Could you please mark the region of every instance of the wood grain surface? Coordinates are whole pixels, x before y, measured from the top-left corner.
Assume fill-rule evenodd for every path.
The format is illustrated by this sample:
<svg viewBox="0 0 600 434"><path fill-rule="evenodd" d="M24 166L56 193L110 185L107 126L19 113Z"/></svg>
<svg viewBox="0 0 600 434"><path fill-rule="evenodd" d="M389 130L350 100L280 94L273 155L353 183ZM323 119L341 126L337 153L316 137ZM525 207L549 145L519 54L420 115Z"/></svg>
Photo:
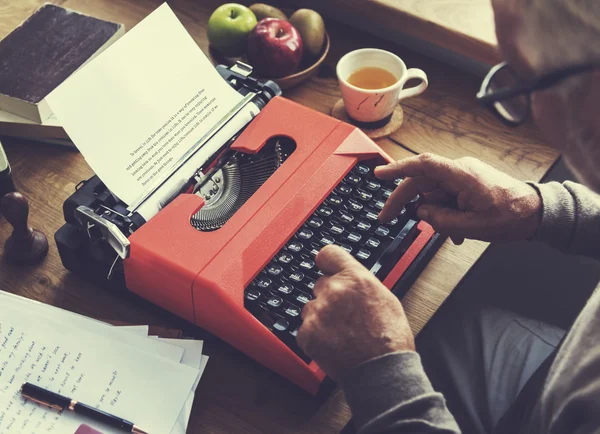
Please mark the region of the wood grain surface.
<svg viewBox="0 0 600 434"><path fill-rule="evenodd" d="M427 151L452 157L475 156L521 179L539 180L556 159L557 154L543 145L543 140L532 125L509 131L494 116L477 106L473 98L479 85L478 80L405 48L401 48L343 25L328 22L327 28L332 40L330 55L316 76L299 86L286 91L285 96L327 114L340 95L334 71L337 60L345 53L358 47L378 47L390 50L401 56L409 66L422 68L429 74L430 88L421 96L403 102L406 118L403 127L391 137L378 143L396 159ZM170 315L134 297L104 290L69 273L62 267L52 236L63 223L62 204L80 181L93 174L79 153L61 148L5 139L4 144L18 188L29 198L31 211L30 225L46 233L51 241L50 254L40 266L17 268L0 261L0 289L101 319L176 328L187 326ZM324 401L319 402L218 339L200 330L193 329L194 335L207 341L205 347L211 359L198 389L188 433L335 433L343 427L350 415L341 393L337 390ZM469 242L457 247L447 241L403 300L413 331L420 330L485 249L486 243ZM161 0L63 0L56 3L102 18L124 23L128 30L160 4ZM168 3L203 50L207 51L206 24L210 13L221 3L213 0L173 0ZM44 0L0 0L0 37L4 36L42 4ZM10 226L0 217L0 243L10 235Z"/></svg>

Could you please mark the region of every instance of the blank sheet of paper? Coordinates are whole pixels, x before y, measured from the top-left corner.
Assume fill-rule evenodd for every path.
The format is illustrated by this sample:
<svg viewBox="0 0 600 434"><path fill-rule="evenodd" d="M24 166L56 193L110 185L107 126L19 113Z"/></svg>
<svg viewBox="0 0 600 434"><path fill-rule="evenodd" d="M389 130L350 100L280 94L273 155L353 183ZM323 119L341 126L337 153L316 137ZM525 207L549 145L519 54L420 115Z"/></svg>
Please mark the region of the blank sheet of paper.
<svg viewBox="0 0 600 434"><path fill-rule="evenodd" d="M185 152L205 134L241 100L241 96L224 81L170 9L165 3L83 68L75 73L49 95L46 99L60 122L91 167L112 192L130 206L177 162Z"/></svg>

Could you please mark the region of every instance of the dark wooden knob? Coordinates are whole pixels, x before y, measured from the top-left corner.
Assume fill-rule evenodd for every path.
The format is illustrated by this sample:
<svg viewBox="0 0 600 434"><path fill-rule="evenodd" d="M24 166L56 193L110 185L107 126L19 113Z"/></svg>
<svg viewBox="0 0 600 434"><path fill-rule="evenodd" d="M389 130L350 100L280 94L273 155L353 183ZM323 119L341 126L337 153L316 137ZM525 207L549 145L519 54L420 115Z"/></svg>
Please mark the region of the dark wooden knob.
<svg viewBox="0 0 600 434"><path fill-rule="evenodd" d="M48 242L46 236L41 232L33 229L28 226L28 220L29 208L27 199L20 193L16 192L12 192L5 195L0 202L0 211L11 225L13 229L11 236L6 240L4 254L7 261L18 264L34 264L42 260L48 252Z"/></svg>

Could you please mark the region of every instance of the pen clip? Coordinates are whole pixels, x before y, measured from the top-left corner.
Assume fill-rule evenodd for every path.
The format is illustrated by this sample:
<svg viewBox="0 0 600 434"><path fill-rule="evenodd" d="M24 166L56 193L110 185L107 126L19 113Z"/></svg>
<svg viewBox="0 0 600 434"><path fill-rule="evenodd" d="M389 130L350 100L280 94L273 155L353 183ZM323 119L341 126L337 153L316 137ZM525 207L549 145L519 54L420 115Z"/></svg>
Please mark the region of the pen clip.
<svg viewBox="0 0 600 434"><path fill-rule="evenodd" d="M57 410L61 413L64 409L64 408L57 404L51 404L35 398L24 393L22 393L22 396L26 399L45 407Z"/></svg>

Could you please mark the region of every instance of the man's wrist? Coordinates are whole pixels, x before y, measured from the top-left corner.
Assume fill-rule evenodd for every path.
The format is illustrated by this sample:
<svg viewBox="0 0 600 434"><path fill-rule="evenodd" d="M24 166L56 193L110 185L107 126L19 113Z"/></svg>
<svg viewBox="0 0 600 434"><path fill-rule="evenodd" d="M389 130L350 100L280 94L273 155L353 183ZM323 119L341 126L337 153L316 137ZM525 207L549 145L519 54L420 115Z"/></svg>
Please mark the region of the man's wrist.
<svg viewBox="0 0 600 434"><path fill-rule="evenodd" d="M543 207L541 196L535 187L528 183L524 183L525 189L521 194L510 203L510 211L514 214L518 221L517 238L524 239L533 239L538 230L541 222Z"/></svg>
<svg viewBox="0 0 600 434"><path fill-rule="evenodd" d="M525 219L524 225L525 231L525 239L532 240L535 238L541 224L543 213L543 201L540 193L533 183L525 182L531 193L528 200L530 210L528 215Z"/></svg>

